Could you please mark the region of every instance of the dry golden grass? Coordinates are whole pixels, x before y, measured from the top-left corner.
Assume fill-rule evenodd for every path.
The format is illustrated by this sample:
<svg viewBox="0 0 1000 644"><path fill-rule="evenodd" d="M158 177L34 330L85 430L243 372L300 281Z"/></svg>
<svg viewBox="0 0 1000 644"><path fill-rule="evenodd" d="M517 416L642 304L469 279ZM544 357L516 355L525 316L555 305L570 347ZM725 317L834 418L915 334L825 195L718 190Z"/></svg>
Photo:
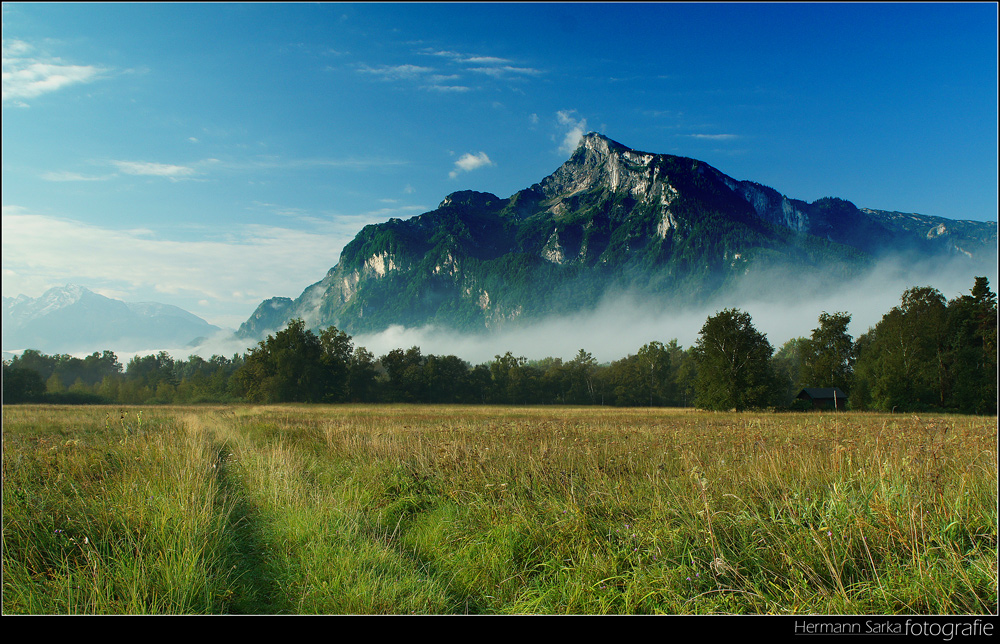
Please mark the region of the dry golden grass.
<svg viewBox="0 0 1000 644"><path fill-rule="evenodd" d="M672 409L446 406L291 406L143 408L143 429L127 433L139 410L127 410L124 422L116 408L4 407L4 493L14 484L58 506L66 491L38 482L57 471L84 482L96 462L129 455L149 465L142 471L160 486L189 489L182 508L201 517L207 504L225 517L215 561L199 560L206 600L181 612L427 613L838 613L861 614L987 613L996 611L996 418L933 415L712 413ZM25 606L65 606L65 601L39 599L19 577L42 565L17 546L4 554L4 576L19 579L4 589ZM18 504L3 532L16 545L58 525ZM217 466L212 483L196 486L171 473L186 463L207 461ZM102 496L101 503L117 505L126 516L134 498ZM82 502L77 508L97 524L99 508Z"/></svg>

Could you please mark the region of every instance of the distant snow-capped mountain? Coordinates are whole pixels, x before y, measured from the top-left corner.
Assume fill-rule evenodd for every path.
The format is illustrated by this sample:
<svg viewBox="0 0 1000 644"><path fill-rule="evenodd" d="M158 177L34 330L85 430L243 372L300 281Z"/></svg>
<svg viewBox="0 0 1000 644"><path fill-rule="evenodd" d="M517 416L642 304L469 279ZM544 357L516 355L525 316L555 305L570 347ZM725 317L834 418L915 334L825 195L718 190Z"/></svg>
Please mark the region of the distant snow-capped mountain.
<svg viewBox="0 0 1000 644"><path fill-rule="evenodd" d="M22 295L13 298L3 297L2 342L4 352L35 349L44 353L73 353L107 350L124 351L138 351L187 345L218 332L219 328L178 307L154 302L129 303L105 297L78 285L50 288L38 299Z"/></svg>

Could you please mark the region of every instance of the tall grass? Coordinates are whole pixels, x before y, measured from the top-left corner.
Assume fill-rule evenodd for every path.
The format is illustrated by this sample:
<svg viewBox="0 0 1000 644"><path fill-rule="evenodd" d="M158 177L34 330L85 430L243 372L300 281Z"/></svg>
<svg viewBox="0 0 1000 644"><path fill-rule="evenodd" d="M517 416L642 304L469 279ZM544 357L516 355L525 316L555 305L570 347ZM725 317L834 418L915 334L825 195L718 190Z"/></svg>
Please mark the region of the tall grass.
<svg viewBox="0 0 1000 644"><path fill-rule="evenodd" d="M980 614L997 612L996 418L859 414L731 414L655 409L386 406L277 406L143 409L141 431L138 411L4 408L4 601L7 612L358 613Z"/></svg>
<svg viewBox="0 0 1000 644"><path fill-rule="evenodd" d="M227 506L219 496L214 470L216 455L205 437L188 432L177 417L148 410L132 412L113 408L74 408L4 407L3 510L4 611L11 613L128 614L183 613L211 613L219 608L229 585L222 557Z"/></svg>

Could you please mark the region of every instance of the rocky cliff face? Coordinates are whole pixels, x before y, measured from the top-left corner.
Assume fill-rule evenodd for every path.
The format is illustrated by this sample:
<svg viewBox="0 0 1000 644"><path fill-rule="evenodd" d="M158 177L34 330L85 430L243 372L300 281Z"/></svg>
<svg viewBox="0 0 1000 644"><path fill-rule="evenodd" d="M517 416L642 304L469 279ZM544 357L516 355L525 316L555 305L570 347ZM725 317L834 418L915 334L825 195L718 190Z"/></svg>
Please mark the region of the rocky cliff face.
<svg viewBox="0 0 1000 644"><path fill-rule="evenodd" d="M506 199L484 192L464 191L448 195L436 209L405 221L397 219L365 227L344 249L337 265L293 301L278 297L263 303L238 333L244 337L260 337L292 318L303 318L311 329L332 325L351 333L381 330L393 324L412 326L432 324L465 330L490 329L553 313L587 309L611 289L627 289L680 301L703 298L748 272L778 266L800 271L817 270L844 277L863 269L884 251L905 250L929 256L952 248L971 256L996 250L996 223L964 222L859 209L847 201L831 198L809 203L792 199L758 183L734 180L706 163L689 158L635 151L594 132L584 137L571 157L551 175Z"/></svg>
<svg viewBox="0 0 1000 644"><path fill-rule="evenodd" d="M291 318L288 313L294 301L287 297L274 297L262 302L247 321L242 324L239 330L239 334L244 337L263 337L269 331L281 328L286 321Z"/></svg>

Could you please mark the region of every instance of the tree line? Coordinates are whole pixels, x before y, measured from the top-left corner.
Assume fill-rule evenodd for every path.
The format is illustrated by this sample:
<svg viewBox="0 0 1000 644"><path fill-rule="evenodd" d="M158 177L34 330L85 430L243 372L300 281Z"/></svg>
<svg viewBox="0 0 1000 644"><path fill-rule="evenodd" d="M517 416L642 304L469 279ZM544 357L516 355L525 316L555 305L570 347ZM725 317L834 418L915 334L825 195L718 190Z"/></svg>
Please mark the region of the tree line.
<svg viewBox="0 0 1000 644"><path fill-rule="evenodd" d="M936 410L980 414L997 414L997 301L985 277L977 277L971 292L948 301L933 287L916 287L904 291L899 305L887 312L877 324L855 340L847 331L852 316L847 312L821 313L811 335L794 338L776 350L743 310L726 309L707 318L693 347L683 348L676 341L648 343L624 358L603 365L582 348L572 360L549 357L536 361L507 352L477 366L453 355L424 355L419 347L392 350L378 358L335 326L313 332L298 318L241 355L175 360L165 352L132 358L124 367L110 350L80 358L64 355L47 356L31 349L3 364L3 403L26 402L143 404L170 403L440 403L537 405L541 404L696 407L715 410L801 407L795 396L805 387L837 388L849 395L849 408L888 411Z"/></svg>

